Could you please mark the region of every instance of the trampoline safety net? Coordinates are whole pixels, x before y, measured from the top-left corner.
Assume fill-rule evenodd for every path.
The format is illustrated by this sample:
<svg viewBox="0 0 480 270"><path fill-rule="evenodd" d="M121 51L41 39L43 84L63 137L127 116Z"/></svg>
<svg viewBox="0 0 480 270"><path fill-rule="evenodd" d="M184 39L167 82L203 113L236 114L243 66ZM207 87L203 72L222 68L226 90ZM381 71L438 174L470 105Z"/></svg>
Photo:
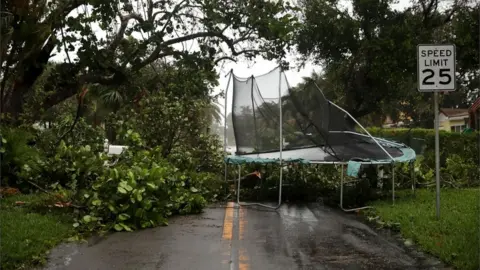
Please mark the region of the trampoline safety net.
<svg viewBox="0 0 480 270"><path fill-rule="evenodd" d="M392 160L387 153L369 136L360 133L353 119L344 111L329 102L322 92L313 81L303 83L296 87L290 87L284 72L279 67L266 74L260 76L244 78L238 77L232 73L233 93L232 119L237 151L236 156L273 158L277 158L280 146L280 118L281 122L283 140L282 147L282 158L303 159L311 161L330 161L345 162L353 160ZM405 146L383 140L380 140L382 146L394 159L403 156Z"/></svg>

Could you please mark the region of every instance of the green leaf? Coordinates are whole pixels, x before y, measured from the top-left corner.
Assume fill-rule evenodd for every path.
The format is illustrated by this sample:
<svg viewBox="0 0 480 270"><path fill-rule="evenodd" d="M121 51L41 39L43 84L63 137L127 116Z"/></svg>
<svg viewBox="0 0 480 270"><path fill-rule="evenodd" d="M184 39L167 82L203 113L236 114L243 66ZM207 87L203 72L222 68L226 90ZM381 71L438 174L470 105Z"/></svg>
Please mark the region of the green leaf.
<svg viewBox="0 0 480 270"><path fill-rule="evenodd" d="M146 185L150 188L154 190L157 190L158 188L158 186L153 183L148 182Z"/></svg>
<svg viewBox="0 0 480 270"><path fill-rule="evenodd" d="M130 205L128 204L122 205L121 203L120 208L122 212L123 210L123 212L130 208Z"/></svg>
<svg viewBox="0 0 480 270"><path fill-rule="evenodd" d="M118 188L117 186L117 190L119 193L126 194L127 192L128 191L124 188L119 186Z"/></svg>
<svg viewBox="0 0 480 270"><path fill-rule="evenodd" d="M130 218L131 217L127 214L123 213L118 216L118 218L122 221L124 221Z"/></svg>
<svg viewBox="0 0 480 270"><path fill-rule="evenodd" d="M123 223L120 223L120 224L125 230L130 232L133 231L131 228Z"/></svg>
<svg viewBox="0 0 480 270"><path fill-rule="evenodd" d="M114 227L115 230L118 231L122 231L124 229L123 226L122 226L119 224L115 224Z"/></svg>
<svg viewBox="0 0 480 270"><path fill-rule="evenodd" d="M128 171L128 174L127 172L129 179L134 181L135 179L135 177L132 171Z"/></svg>
<svg viewBox="0 0 480 270"><path fill-rule="evenodd" d="M194 187L191 187L190 190L192 193L197 193L198 191L199 190Z"/></svg>
<svg viewBox="0 0 480 270"><path fill-rule="evenodd" d="M136 197L137 201L140 202L143 200L142 194L139 192L137 192Z"/></svg>
<svg viewBox="0 0 480 270"><path fill-rule="evenodd" d="M115 207L116 206L114 206L111 204L109 204L108 207L111 212L116 213L117 211Z"/></svg>
<svg viewBox="0 0 480 270"><path fill-rule="evenodd" d="M90 215L86 215L83 217L83 221L86 223L88 223L92 221L92 217Z"/></svg>
<svg viewBox="0 0 480 270"><path fill-rule="evenodd" d="M135 216L141 218L143 218L145 215L146 211L144 209L140 208L139 207L136 211Z"/></svg>
<svg viewBox="0 0 480 270"><path fill-rule="evenodd" d="M78 228L80 224L77 222L73 224L73 227L77 228L77 226Z"/></svg>
<svg viewBox="0 0 480 270"><path fill-rule="evenodd" d="M144 209L148 211L152 206L152 201L147 199L148 200L145 200L142 202L143 206Z"/></svg>
<svg viewBox="0 0 480 270"><path fill-rule="evenodd" d="M96 199L92 201L92 205L96 206L100 206L101 204L101 200L97 199Z"/></svg>

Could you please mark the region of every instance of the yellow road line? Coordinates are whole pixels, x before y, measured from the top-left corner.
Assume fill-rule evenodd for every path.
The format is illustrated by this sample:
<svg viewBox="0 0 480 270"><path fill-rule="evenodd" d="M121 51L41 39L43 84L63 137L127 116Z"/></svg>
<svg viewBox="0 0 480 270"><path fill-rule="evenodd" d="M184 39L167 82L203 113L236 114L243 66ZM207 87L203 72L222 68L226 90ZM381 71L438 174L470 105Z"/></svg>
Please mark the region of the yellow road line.
<svg viewBox="0 0 480 270"><path fill-rule="evenodd" d="M250 268L250 264L247 250L245 248L241 247L239 251L239 270L249 270ZM246 209L242 208L240 208L239 217L239 240L243 240L244 238L244 233L246 224L248 223L245 217L246 215Z"/></svg>
<svg viewBox="0 0 480 270"><path fill-rule="evenodd" d="M232 240L233 230L233 220L234 210L233 208L234 204L233 202L229 202L227 205L227 207L225 210L225 214L223 226L223 230L222 239L227 240Z"/></svg>
<svg viewBox="0 0 480 270"><path fill-rule="evenodd" d="M235 265L232 264L236 261L235 257L238 255L238 270L247 270L251 269L248 254L246 249L242 247L239 249L237 254L232 254L232 247L234 231L235 214L234 203L229 201L225 210L225 215L223 225L222 240L224 240L225 247L224 252L221 254L229 258L224 260L223 259L222 263L227 264L231 264L231 269L236 269ZM238 241L234 241L238 244L244 237L245 227L247 223L246 217L246 209L240 208L237 213L238 222L236 227L238 227ZM237 252L235 249L235 253Z"/></svg>
<svg viewBox="0 0 480 270"><path fill-rule="evenodd" d="M234 203L230 201L225 209L225 215L223 225L222 239L224 242L224 250L222 254L226 257L222 262L223 264L227 265L231 263L231 257L230 259L231 251L231 246L232 242L231 241L233 237L233 233L234 209L233 210Z"/></svg>

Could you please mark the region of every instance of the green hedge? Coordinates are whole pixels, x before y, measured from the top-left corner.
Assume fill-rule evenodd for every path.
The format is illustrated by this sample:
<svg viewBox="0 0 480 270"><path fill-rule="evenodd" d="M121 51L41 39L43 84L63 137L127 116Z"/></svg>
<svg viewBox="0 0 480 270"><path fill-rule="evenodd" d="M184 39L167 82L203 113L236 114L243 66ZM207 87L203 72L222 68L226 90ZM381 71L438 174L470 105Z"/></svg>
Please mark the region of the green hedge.
<svg viewBox="0 0 480 270"><path fill-rule="evenodd" d="M423 155L427 164L434 166L435 155L434 153L435 133L433 129L407 129L403 128L397 129L367 128L371 135L401 142L411 147L416 151L417 155ZM478 134L476 133L464 134L444 131L440 131L440 144L441 160L442 166L445 166L447 158L457 155L461 157L465 162L478 164Z"/></svg>

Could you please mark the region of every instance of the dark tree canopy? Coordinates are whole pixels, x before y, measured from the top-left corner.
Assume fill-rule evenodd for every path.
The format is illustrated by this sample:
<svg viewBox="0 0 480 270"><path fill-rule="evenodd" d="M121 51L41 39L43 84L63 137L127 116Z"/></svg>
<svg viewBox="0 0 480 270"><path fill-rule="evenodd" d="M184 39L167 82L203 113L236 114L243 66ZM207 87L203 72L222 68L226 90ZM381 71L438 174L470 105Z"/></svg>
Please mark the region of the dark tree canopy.
<svg viewBox="0 0 480 270"><path fill-rule="evenodd" d="M326 92L330 92L330 98L342 104L357 118L373 113L386 114L397 114L403 110L415 115L425 114L425 104L430 102L431 95L418 93L416 89L416 45L424 43L453 43L457 45L458 74L457 78L459 89L457 93L445 97L445 103L457 106L467 106L472 97L478 94L478 43L478 22L479 6L472 1L454 1L450 6L440 7L440 0L417 0L403 10L394 10L394 1L386 0L356 0L348 1L352 7L350 11L340 6L340 1L314 0L304 0L301 5L303 13L302 26L297 32L296 39L297 47L304 59L310 58L324 67L323 73L315 78Z"/></svg>
<svg viewBox="0 0 480 270"><path fill-rule="evenodd" d="M22 1L5 1L1 8L2 19L1 68L2 79L1 86L1 110L17 118L23 111L24 99L30 94L37 79L45 71L45 66L56 51L68 51L66 62L58 64L47 81L51 94L39 105L39 109L47 109L76 94L83 85L90 84L113 86L129 84L139 71L160 59L171 61L185 60L198 69L212 70L217 63L224 60L234 60L241 56L249 58L261 55L269 59L279 59L283 57L289 44L296 18L287 13L292 9L288 2L259 0L243 1L199 0L138 0L122 1L76 0L36 1L20 0Z"/></svg>

